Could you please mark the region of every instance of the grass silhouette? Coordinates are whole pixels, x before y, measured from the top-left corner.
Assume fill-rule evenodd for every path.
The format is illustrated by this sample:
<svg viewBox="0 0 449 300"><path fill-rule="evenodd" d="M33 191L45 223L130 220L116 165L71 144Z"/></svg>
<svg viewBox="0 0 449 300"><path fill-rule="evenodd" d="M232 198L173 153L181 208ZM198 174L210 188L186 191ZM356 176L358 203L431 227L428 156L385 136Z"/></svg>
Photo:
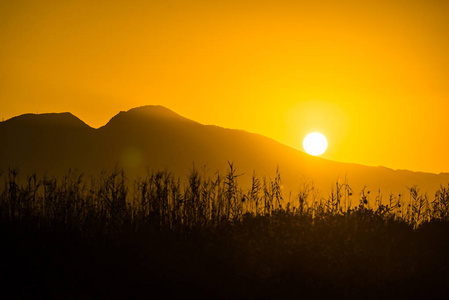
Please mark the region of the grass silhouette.
<svg viewBox="0 0 449 300"><path fill-rule="evenodd" d="M272 179L253 177L249 189L241 188L238 181L240 175L231 162L227 174L203 175L194 167L184 182L167 171L150 172L147 177L130 182L122 171L104 172L94 179L85 179L78 171L69 171L64 178L40 178L32 174L21 183L17 170L11 170L1 176L0 193L0 230L2 238L2 299L17 298L73 298L77 299L120 298L151 298L161 294L168 298L187 297L229 299L318 298L327 297L347 299L351 298L394 299L423 297L427 298L448 296L449 263L449 186L442 186L431 200L415 186L409 189L409 195L391 195L384 201L380 192L374 196L365 188L357 194L345 183L335 183L329 195L321 197L311 185L303 184L296 195L284 199L280 172Z"/></svg>

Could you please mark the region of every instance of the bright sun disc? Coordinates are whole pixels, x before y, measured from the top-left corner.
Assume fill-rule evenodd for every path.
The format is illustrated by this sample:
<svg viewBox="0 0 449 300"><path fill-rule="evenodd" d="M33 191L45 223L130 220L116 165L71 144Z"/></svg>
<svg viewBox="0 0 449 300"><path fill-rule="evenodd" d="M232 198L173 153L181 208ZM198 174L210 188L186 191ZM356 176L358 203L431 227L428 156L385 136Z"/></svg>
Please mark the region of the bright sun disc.
<svg viewBox="0 0 449 300"><path fill-rule="evenodd" d="M306 152L311 155L317 156L323 154L326 150L328 145L326 137L323 134L315 132L309 134L304 138L303 143L303 147Z"/></svg>

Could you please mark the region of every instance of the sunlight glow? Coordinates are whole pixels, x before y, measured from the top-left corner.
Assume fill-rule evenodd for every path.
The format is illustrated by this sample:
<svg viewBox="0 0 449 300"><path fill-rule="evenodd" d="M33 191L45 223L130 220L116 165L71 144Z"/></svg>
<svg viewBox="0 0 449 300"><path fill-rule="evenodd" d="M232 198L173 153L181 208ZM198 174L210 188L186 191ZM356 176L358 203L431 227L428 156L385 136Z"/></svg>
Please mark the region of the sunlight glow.
<svg viewBox="0 0 449 300"><path fill-rule="evenodd" d="M326 137L323 134L316 132L308 134L304 139L303 142L303 147L306 152L311 155L316 156L323 154L326 150L328 145Z"/></svg>

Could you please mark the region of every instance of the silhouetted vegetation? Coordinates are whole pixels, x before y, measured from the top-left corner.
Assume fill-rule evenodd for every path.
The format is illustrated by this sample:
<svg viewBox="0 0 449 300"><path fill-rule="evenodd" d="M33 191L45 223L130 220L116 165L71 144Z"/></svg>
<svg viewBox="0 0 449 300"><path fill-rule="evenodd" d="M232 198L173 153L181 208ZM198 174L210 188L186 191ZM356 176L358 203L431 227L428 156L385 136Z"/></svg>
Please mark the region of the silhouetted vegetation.
<svg viewBox="0 0 449 300"><path fill-rule="evenodd" d="M61 179L32 175L20 182L18 171L11 170L0 177L0 230L2 241L2 299L43 297L60 299L147 298L163 293L167 297L189 296L230 299L293 298L375 298L438 297L449 294L449 186L442 186L432 198L411 186L408 195L391 195L385 200L380 192L372 193L366 188L359 192L353 191L348 183L334 183L329 195L322 195L309 183L299 183L296 195L284 196L280 172L272 179L253 176L251 187L245 190L239 186L239 174L232 163L227 173L208 176L193 168L185 182L167 171L152 172L145 178L129 181L122 171L103 173L97 178L87 179L78 171L70 171Z"/></svg>

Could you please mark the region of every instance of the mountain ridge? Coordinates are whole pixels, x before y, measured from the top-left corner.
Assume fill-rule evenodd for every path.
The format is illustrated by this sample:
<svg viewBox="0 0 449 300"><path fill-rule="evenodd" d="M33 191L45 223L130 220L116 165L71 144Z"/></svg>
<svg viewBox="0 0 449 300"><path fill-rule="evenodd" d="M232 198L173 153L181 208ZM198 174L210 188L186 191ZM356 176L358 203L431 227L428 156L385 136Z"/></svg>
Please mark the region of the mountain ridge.
<svg viewBox="0 0 449 300"><path fill-rule="evenodd" d="M321 190L328 190L332 183L338 180L347 180L359 190L368 185L388 191L400 190L417 184L430 191L442 184L449 182L449 173L438 174L405 170L396 170L386 167L371 167L353 163L343 163L312 156L267 137L242 130L229 129L213 125L204 125L183 117L164 107L148 105L131 109L117 114L103 126L97 129L92 128L70 113L35 115L40 117L32 117L28 114L12 118L0 124L0 138L9 142L0 146L0 156L5 158L0 161L0 171L17 166L25 172L41 172L60 174L71 168L77 168L89 174L94 174L117 165L125 170L132 177L144 176L148 169L167 169L182 177L186 176L194 163L201 168L205 166L212 171L226 172L228 161L233 162L244 175L247 184L253 171L262 176L274 176L275 169L279 167L286 186L291 190L296 188L307 177ZM38 119L51 119L43 130L37 130L29 125ZM27 120L25 128L13 124L21 120Z"/></svg>

